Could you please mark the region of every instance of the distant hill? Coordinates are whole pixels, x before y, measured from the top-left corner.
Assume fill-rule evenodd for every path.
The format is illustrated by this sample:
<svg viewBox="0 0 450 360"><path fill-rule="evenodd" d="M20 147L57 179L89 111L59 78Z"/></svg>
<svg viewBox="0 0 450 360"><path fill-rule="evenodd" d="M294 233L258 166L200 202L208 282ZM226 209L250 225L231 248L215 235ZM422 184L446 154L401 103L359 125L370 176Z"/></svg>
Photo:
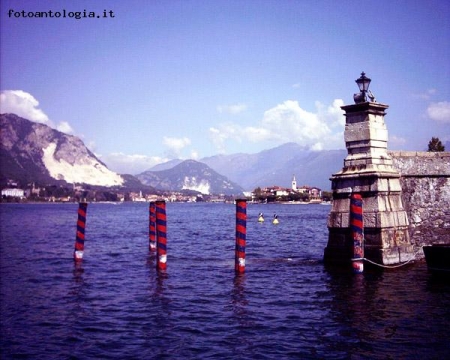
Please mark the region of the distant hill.
<svg viewBox="0 0 450 360"><path fill-rule="evenodd" d="M170 168L157 171L149 170L135 176L144 184L162 190L193 190L205 194L214 194L237 195L242 194L243 190L238 184L234 183L222 175L218 173L205 164L194 160L185 160ZM165 168L163 165L158 168ZM177 161L171 163L177 163Z"/></svg>

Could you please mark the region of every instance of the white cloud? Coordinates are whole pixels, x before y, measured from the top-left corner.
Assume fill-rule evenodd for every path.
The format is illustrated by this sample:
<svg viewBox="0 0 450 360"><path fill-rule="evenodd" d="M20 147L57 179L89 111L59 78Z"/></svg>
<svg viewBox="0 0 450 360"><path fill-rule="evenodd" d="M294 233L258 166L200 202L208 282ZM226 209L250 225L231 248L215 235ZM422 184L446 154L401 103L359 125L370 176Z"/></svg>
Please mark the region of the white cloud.
<svg viewBox="0 0 450 360"><path fill-rule="evenodd" d="M247 110L247 105L242 103L238 103L240 104L225 105L221 105L217 106L217 111L220 113L226 113L230 114L235 115L239 113L243 112Z"/></svg>
<svg viewBox="0 0 450 360"><path fill-rule="evenodd" d="M192 149L190 156L190 158L194 160L198 160L200 156L198 152L199 151L193 150Z"/></svg>
<svg viewBox="0 0 450 360"><path fill-rule="evenodd" d="M242 131L242 137L244 137L244 140L247 140L254 143L260 142L268 140L272 140L273 137L275 139L279 136L276 134L271 132L269 128L264 127L257 127L249 126L242 129L237 128L233 130L237 134L238 134ZM238 135L239 141L242 141L241 136L241 135Z"/></svg>
<svg viewBox="0 0 450 360"><path fill-rule="evenodd" d="M65 121L61 121L56 128L59 131L64 133L69 134L73 133L73 130L69 123Z"/></svg>
<svg viewBox="0 0 450 360"><path fill-rule="evenodd" d="M163 139L163 144L169 148L170 149L175 151L179 151L185 147L191 144L191 140L189 138L185 137L181 138L169 137L164 136Z"/></svg>
<svg viewBox="0 0 450 360"><path fill-rule="evenodd" d="M314 143L316 144L312 145L311 150L315 151L319 151L324 149L323 144L321 142L317 142L319 143Z"/></svg>
<svg viewBox="0 0 450 360"><path fill-rule="evenodd" d="M147 170L156 165L165 162L170 159L156 156L150 156L135 154L129 155L119 152L104 155L95 155L100 159L107 165L109 169L122 174L131 174L135 175Z"/></svg>
<svg viewBox="0 0 450 360"><path fill-rule="evenodd" d="M230 137L229 132L228 134L228 129L222 125L221 124L220 129L213 127L209 128L209 131L210 139L218 152L222 154L226 152L226 148L225 143Z"/></svg>
<svg viewBox="0 0 450 360"><path fill-rule="evenodd" d="M432 103L428 106L427 111L429 118L435 121L445 123L450 123L450 102L446 101L441 102L433 103Z"/></svg>
<svg viewBox="0 0 450 360"><path fill-rule="evenodd" d="M21 90L3 90L0 95L0 101L1 113L12 113L29 120L40 123L49 123L49 119L47 115L39 108L39 102L30 94Z"/></svg>
<svg viewBox="0 0 450 360"><path fill-rule="evenodd" d="M181 138L169 137L164 136L163 139L163 145L167 147L168 149L167 153L168 157L175 158L180 157L183 149L191 144L191 140L189 138L185 137Z"/></svg>
<svg viewBox="0 0 450 360"><path fill-rule="evenodd" d="M284 142L293 141L304 143L305 142L313 146L315 142L330 133L329 127L323 120L322 122L317 113L312 113L302 109L297 101L289 100L265 112L262 122L263 127L269 131L270 136L274 139L279 139Z"/></svg>
<svg viewBox="0 0 450 360"><path fill-rule="evenodd" d="M210 138L217 149L221 153L225 152L227 142L232 141L240 142L244 141L255 142L253 143L268 141L276 143L295 142L308 146L312 149L323 149L342 148L344 144L342 133L345 123L344 111L339 107L343 105L343 100L337 99L331 105L327 107L317 101L316 105L316 112L310 112L302 109L297 101L288 100L270 109L265 112L261 121L257 126L251 126L243 127L238 124L232 123L221 124L219 127L210 128Z"/></svg>
<svg viewBox="0 0 450 360"><path fill-rule="evenodd" d="M335 99L331 105L327 107L326 111L320 114L320 117L325 121L329 122L331 127L344 127L346 122L346 119L344 115L343 116L344 112L341 108L341 106L344 106L344 101L341 99ZM316 105L318 108L320 103L316 103Z"/></svg>
<svg viewBox="0 0 450 360"><path fill-rule="evenodd" d="M31 121L45 124L58 130L65 133L70 134L74 132L68 121L61 121L56 127L45 113L40 109L38 100L32 95L22 90L3 90L0 95L0 105L1 113L12 113Z"/></svg>

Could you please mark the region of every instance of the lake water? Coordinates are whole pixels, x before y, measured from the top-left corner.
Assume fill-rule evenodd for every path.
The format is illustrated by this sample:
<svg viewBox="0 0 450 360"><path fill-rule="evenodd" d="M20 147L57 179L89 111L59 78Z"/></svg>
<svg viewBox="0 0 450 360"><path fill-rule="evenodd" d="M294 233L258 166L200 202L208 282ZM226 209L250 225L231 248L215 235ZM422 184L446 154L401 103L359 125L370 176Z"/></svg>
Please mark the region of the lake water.
<svg viewBox="0 0 450 360"><path fill-rule="evenodd" d="M248 204L246 270L244 275L236 277L234 272L235 204L167 204L168 261L166 274L157 273L154 256L148 251L148 203L126 204L88 204L85 251L82 263L76 266L72 259L78 204L0 204L1 235L0 250L1 280L1 318L0 339L2 359L83 359L168 358L260 359L311 358L342 359L444 359L450 355L450 284L429 274L423 261L394 270L368 271L361 275L324 268L322 259L328 233L326 221L330 206L316 205ZM262 224L257 222L258 212L264 212L267 220ZM281 224L272 225L270 219L276 211Z"/></svg>

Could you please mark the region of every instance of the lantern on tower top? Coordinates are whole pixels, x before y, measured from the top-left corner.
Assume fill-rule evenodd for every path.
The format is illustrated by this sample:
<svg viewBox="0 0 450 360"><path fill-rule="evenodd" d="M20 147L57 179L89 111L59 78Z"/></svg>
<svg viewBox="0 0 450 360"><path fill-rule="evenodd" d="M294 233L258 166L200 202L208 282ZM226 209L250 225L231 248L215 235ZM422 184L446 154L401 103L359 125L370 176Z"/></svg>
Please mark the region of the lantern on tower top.
<svg viewBox="0 0 450 360"><path fill-rule="evenodd" d="M356 80L355 81L357 84L359 88L360 92L356 94L354 94L354 99L355 103L358 103L367 102L367 98L368 96L371 102L376 102L375 98L371 91L369 90L369 86L371 82L371 79L366 76L365 72L362 72L360 77Z"/></svg>

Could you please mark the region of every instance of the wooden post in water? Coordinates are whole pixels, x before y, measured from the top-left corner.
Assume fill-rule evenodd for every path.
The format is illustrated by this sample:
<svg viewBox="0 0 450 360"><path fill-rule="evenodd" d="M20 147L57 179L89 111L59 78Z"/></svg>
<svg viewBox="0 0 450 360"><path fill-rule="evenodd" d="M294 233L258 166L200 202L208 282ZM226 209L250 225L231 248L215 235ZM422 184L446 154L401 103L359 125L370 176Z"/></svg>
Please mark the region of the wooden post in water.
<svg viewBox="0 0 450 360"><path fill-rule="evenodd" d="M81 261L83 257L84 252L85 232L86 223L87 205L89 205L85 202L79 202L78 214L77 227L75 244L74 249L74 261Z"/></svg>
<svg viewBox="0 0 450 360"><path fill-rule="evenodd" d="M149 249L152 253L156 251L156 209L155 202L151 201L149 205Z"/></svg>
<svg viewBox="0 0 450 360"><path fill-rule="evenodd" d="M165 201L155 201L156 215L156 228L157 236L156 252L157 250L156 265L158 270L166 270L167 266L167 230L166 209L166 205Z"/></svg>
<svg viewBox="0 0 450 360"><path fill-rule="evenodd" d="M240 199L241 200L236 200L236 233L235 256L235 270L236 274L243 274L245 271L245 258L246 236L246 229L247 215L246 211L247 205L245 198L244 200Z"/></svg>
<svg viewBox="0 0 450 360"><path fill-rule="evenodd" d="M364 255L364 236L363 231L364 227L363 220L363 215L362 198L360 194L352 194L350 201L350 223L351 237L353 244L353 248L352 267L354 273L362 273L364 269L363 261Z"/></svg>

